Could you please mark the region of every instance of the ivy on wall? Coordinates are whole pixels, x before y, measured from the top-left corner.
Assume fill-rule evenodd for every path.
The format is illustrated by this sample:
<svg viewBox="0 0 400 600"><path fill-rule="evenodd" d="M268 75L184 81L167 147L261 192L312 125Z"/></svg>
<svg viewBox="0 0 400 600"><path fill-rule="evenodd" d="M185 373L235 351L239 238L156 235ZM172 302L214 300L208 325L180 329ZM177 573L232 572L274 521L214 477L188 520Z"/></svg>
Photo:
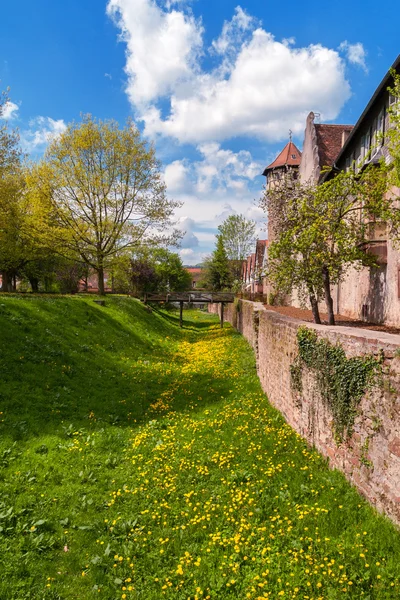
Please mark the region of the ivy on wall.
<svg viewBox="0 0 400 600"><path fill-rule="evenodd" d="M299 353L291 367L291 383L294 390L301 394L303 390L302 379L303 369L306 368L314 375L318 391L324 404L330 409L333 419L335 438L340 441L351 435L358 405L364 395L373 385L377 376L382 370L382 357L378 358L372 355L360 357L347 358L341 344L333 345L328 340L318 337L316 331L303 326L297 330L297 340Z"/></svg>

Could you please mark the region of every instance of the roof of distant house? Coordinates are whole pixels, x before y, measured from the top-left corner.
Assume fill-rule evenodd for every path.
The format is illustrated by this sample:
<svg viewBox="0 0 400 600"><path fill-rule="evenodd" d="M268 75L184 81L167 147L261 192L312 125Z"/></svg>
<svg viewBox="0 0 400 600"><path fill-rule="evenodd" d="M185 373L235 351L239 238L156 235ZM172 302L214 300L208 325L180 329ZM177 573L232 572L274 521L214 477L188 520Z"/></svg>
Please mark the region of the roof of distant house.
<svg viewBox="0 0 400 600"><path fill-rule="evenodd" d="M315 124L315 128L317 139L317 143L320 167L331 167L339 154L343 145L343 133L349 135L353 128L353 125L327 124Z"/></svg>
<svg viewBox="0 0 400 600"><path fill-rule="evenodd" d="M289 141L273 162L268 166L264 169L263 175L266 176L268 171L272 170L276 168L287 166L299 166L301 158L301 153L293 142Z"/></svg>
<svg viewBox="0 0 400 600"><path fill-rule="evenodd" d="M198 273L202 272L203 268L201 267L185 267L186 270L190 273Z"/></svg>

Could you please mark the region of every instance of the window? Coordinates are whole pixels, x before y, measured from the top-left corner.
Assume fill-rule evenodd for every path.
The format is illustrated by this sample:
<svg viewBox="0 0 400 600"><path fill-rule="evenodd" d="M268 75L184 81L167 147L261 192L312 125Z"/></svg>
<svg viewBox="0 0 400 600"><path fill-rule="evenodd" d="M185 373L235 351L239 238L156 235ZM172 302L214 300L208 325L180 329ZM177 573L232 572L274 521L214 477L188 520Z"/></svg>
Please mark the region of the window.
<svg viewBox="0 0 400 600"><path fill-rule="evenodd" d="M361 137L360 148L360 164L362 164L363 160L365 157L365 136L363 136Z"/></svg>
<svg viewBox="0 0 400 600"><path fill-rule="evenodd" d="M365 150L365 154L366 156L369 152L371 148L371 128L369 128L365 136L365 147L364 145Z"/></svg>
<svg viewBox="0 0 400 600"><path fill-rule="evenodd" d="M356 148L355 153L355 169L356 173L360 170L362 163L362 156L361 154L362 150L361 143L359 143Z"/></svg>
<svg viewBox="0 0 400 600"><path fill-rule="evenodd" d="M294 154L291 155L292 159L296 159L296 155Z"/></svg>
<svg viewBox="0 0 400 600"><path fill-rule="evenodd" d="M371 134L371 141L372 153L374 153L376 149L377 145L377 118L375 118L372 125Z"/></svg>
<svg viewBox="0 0 400 600"><path fill-rule="evenodd" d="M391 94L389 94L389 111L388 109L389 116L394 115L399 115L400 111L400 98L397 97Z"/></svg>
<svg viewBox="0 0 400 600"><path fill-rule="evenodd" d="M376 143L377 141L377 146L381 146L383 142L384 132L384 120L385 114L384 108L382 108L377 118L377 127L376 132L377 136Z"/></svg>

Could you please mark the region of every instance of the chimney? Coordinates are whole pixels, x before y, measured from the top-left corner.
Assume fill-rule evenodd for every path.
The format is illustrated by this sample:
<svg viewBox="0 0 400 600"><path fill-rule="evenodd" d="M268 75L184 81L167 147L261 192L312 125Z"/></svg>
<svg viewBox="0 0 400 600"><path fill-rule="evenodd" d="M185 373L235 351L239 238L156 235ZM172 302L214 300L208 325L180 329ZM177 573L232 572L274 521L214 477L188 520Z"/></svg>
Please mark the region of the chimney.
<svg viewBox="0 0 400 600"><path fill-rule="evenodd" d="M342 135L341 145L342 149L344 145L345 144L349 136L351 131L349 130L343 130Z"/></svg>

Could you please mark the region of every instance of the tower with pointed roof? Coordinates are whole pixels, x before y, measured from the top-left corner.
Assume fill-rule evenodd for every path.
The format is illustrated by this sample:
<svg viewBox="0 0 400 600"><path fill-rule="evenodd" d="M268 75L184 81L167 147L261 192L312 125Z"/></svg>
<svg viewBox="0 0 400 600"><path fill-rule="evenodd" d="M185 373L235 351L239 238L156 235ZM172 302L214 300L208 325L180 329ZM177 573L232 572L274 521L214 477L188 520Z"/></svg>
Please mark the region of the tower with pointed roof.
<svg viewBox="0 0 400 600"><path fill-rule="evenodd" d="M267 191L272 188L278 186L280 182L288 172L293 171L296 178L301 160L301 153L292 140L292 133L290 132L289 141L281 151L272 163L265 168L262 174L266 177L266 189ZM268 218L268 239L270 243L273 239L273 224Z"/></svg>
<svg viewBox="0 0 400 600"><path fill-rule="evenodd" d="M266 184L267 190L273 186L274 188L279 182L285 173L292 170L297 172L301 161L301 153L294 143L292 141L290 133L290 140L285 146L272 163L265 168L262 174L266 177Z"/></svg>
<svg viewBox="0 0 400 600"><path fill-rule="evenodd" d="M290 130L289 135L289 141L284 147L272 163L267 166L262 173L266 178L266 191L279 185L285 175L289 172L293 172L296 178L301 160L301 153L292 140L292 133ZM274 228L270 218L268 218L268 241L265 242L267 247L274 238ZM263 293L268 295L274 291L265 277L262 285L263 289ZM268 250L266 247L265 257L263 262L264 266L268 263Z"/></svg>

